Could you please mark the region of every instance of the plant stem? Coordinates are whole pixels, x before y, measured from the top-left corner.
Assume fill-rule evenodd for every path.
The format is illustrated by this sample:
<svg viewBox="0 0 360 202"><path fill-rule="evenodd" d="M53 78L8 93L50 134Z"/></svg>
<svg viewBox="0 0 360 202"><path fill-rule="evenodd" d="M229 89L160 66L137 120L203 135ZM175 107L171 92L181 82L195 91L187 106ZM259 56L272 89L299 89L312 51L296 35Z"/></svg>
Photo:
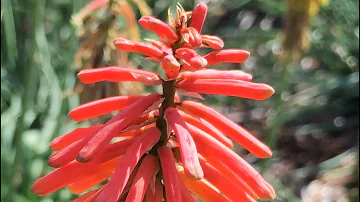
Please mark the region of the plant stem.
<svg viewBox="0 0 360 202"><path fill-rule="evenodd" d="M281 79L280 86L280 88L276 90L278 91L275 103L275 115L270 130L270 134L267 139L266 143L267 143L269 147L273 149L276 145L277 139L278 139L278 135L283 124L283 122L281 118L281 116L284 110L285 104L282 97L283 92L287 90L289 88L290 82L291 77L290 79L291 64L289 63L284 63L283 68L280 75ZM260 169L261 173L264 173L266 169L268 169L270 161L269 159L264 159L261 165L260 164Z"/></svg>

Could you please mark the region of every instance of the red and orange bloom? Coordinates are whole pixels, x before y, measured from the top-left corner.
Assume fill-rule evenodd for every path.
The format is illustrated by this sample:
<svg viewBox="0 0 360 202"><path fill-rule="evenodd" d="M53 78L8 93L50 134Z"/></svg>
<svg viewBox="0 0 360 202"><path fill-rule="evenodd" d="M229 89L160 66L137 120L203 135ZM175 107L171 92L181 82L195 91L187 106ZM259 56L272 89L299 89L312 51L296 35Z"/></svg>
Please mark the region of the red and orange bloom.
<svg viewBox="0 0 360 202"><path fill-rule="evenodd" d="M69 112L69 117L76 121L80 121L120 110L118 114L104 124L77 129L52 141L49 147L56 152L49 157L49 165L57 169L33 183L32 191L39 195L45 195L66 187L75 194L83 194L73 201L105 202L130 201L160 202L164 199L175 202L188 201L193 202L197 201L196 196L205 201L238 201L251 202L261 199L275 199L275 191L256 170L232 150L234 141L259 158L269 158L272 154L270 149L245 129L209 107L195 101L181 100L176 91L192 94L218 94L258 100L268 99L275 91L269 86L262 83L253 83L251 74L238 70L211 70L206 68L220 62L242 63L249 57L249 52L239 49L223 49L224 43L219 37L201 34L207 10L206 4L200 2L192 12L187 12L179 5L175 20L171 15L169 25L151 16L144 16L139 21L140 25L159 36L159 40L150 43L130 41L122 38L115 39L114 44L120 50L142 54L146 59L160 63L160 67L167 73L164 79L157 73L114 66L83 70L78 75L81 82L88 84L104 81L113 82L132 81L154 86L162 84L163 94L152 93L148 95L111 97L91 102L78 107ZM216 50L202 57L193 48L211 48Z"/></svg>

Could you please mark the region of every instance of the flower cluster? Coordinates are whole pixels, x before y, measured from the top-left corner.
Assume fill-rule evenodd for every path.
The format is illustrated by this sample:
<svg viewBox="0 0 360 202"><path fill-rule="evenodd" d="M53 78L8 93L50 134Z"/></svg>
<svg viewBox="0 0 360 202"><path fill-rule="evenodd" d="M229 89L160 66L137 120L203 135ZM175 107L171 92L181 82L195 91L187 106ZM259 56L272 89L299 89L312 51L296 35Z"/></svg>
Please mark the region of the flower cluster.
<svg viewBox="0 0 360 202"><path fill-rule="evenodd" d="M243 128L211 108L194 101L180 100L177 91L194 96L201 94L218 94L258 100L268 99L275 91L266 84L251 82L252 76L240 70L223 71L206 69L206 67L222 62L241 63L250 56L246 50L232 49L222 50L224 44L222 40L215 36L201 34L207 11L207 4L199 3L192 12L186 12L179 4L176 17L169 16L169 25L151 16L144 16L139 21L140 25L158 35L159 40L148 43L130 41L119 37L113 42L119 50L144 54L145 59L160 63L161 68L167 73L164 79L159 74L142 70L112 66L81 71L78 76L82 83L89 84L104 81L114 82L135 81L148 85L162 85L163 89L162 95L155 93L148 95L111 97L91 102L78 107L69 112L69 117L76 121L81 121L121 109L120 113L104 124L78 129L52 140L50 148L56 152L49 159L49 165L57 169L36 181L31 190L38 195L46 195L67 186L72 193L80 194L98 185L98 187L78 197L75 201L113 202L122 201L170 202L197 201L194 195L205 201L237 201L248 202L260 199L275 199L275 192L271 185L266 182L256 170L232 150L233 140L259 158L266 158L272 155L270 149ZM193 48L209 47L215 50L204 56L199 55Z"/></svg>

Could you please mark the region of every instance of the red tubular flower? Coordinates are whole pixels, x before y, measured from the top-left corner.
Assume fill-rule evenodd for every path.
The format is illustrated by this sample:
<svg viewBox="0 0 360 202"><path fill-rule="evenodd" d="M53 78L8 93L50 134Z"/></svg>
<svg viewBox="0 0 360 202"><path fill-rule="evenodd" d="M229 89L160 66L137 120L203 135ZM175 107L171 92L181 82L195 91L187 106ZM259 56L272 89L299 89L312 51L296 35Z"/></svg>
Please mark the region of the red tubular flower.
<svg viewBox="0 0 360 202"><path fill-rule="evenodd" d="M193 81L184 81L175 85L177 88L188 91L206 94L226 95L257 100L264 100L270 97L274 93L274 89L266 84L260 83L255 83L238 80L234 80L210 79L200 79ZM208 87L211 86L211 88Z"/></svg>
<svg viewBox="0 0 360 202"><path fill-rule="evenodd" d="M213 167L208 163L207 163L205 159L201 158L200 157L200 162L202 167L204 170L204 175L206 180L207 180L213 185L218 188L220 192L224 194L230 201L235 201L239 199L240 197L243 202L254 202L255 200L251 197L243 190L236 184L233 181L229 180L225 180L225 176L220 172Z"/></svg>
<svg viewBox="0 0 360 202"><path fill-rule="evenodd" d="M141 201L143 201L144 195L145 197L146 190L150 181L150 178L158 171L159 167L158 162L156 157L151 155L147 155L143 160L138 170L133 183L132 187L131 187L126 199L126 202Z"/></svg>
<svg viewBox="0 0 360 202"><path fill-rule="evenodd" d="M188 111L198 116L202 117L210 123L212 124L225 134L226 134L232 139L238 143L250 152L260 158L266 158L271 156L272 154L271 150L265 145L257 139L246 130L237 124L227 118L215 110L202 104L192 101L183 101L181 107L184 107Z"/></svg>
<svg viewBox="0 0 360 202"><path fill-rule="evenodd" d="M204 57L207 61L209 66L214 64L224 62L237 63L241 63L245 61L249 58L250 54L248 51L235 49L228 49L226 50L221 50L216 52L212 52L204 56Z"/></svg>
<svg viewBox="0 0 360 202"><path fill-rule="evenodd" d="M69 112L68 116L74 120L77 121L82 121L91 118L95 117L115 111L120 110L122 110L127 106L143 97L144 96L117 96L115 97L111 97L93 101L79 106Z"/></svg>
<svg viewBox="0 0 360 202"><path fill-rule="evenodd" d="M216 36L206 35L201 35L202 43L211 48L216 50L221 49L224 47L224 43L220 38Z"/></svg>
<svg viewBox="0 0 360 202"><path fill-rule="evenodd" d="M200 33L201 33L203 25L204 24L207 13L208 8L207 7L205 3L198 3L200 4L196 5L192 13L192 19L190 24L189 27L193 27Z"/></svg>
<svg viewBox="0 0 360 202"><path fill-rule="evenodd" d="M160 131L156 128L151 128L133 143L128 149L126 153L120 162L108 184L106 184L104 188L94 201L95 202L105 201L112 202L116 202L119 198L122 192L123 191L132 171L133 170L144 153L150 150L154 144L158 141L161 135Z"/></svg>
<svg viewBox="0 0 360 202"><path fill-rule="evenodd" d="M192 134L194 139L198 144L199 153L203 155L208 161L212 162L216 161L220 161L227 165L245 181L254 191L258 196L270 196L266 198L275 198L272 196L272 192L268 187L266 182L256 170L234 152L217 141L214 138L193 126L188 123L188 127ZM216 158L213 157L216 156Z"/></svg>
<svg viewBox="0 0 360 202"><path fill-rule="evenodd" d="M144 16L137 22L146 29L151 31L158 35L161 38L167 38L175 40L179 39L178 38L178 37L170 27L170 26L162 21L151 16Z"/></svg>
<svg viewBox="0 0 360 202"><path fill-rule="evenodd" d="M201 34L207 11L207 4L199 3L192 12L187 12L178 4L175 20L171 15L169 25L154 17L144 15L139 21L140 25L158 35L159 40L147 40L151 43L134 42L120 37L113 41L118 50L142 54L146 60L157 62L167 75L163 79L158 73L114 66L83 70L77 75L82 83L89 84L100 82L123 82L134 81L153 86L162 85L163 91L162 95L156 93L148 95L111 97L87 103L75 108L67 115L75 121L82 121L116 111L122 110L105 124L76 129L62 136L55 138L50 144L50 148L56 152L49 157L49 165L57 169L35 181L31 190L38 195L46 195L65 187L75 194L85 193L73 201L78 202L105 202L130 201L161 202L165 200L171 202L197 202L196 196L207 202L225 202L232 201L253 202L259 199L273 199L276 195L275 191L255 169L233 151L233 140L259 158L268 158L273 154L269 148L243 128L211 108L199 103L180 99L178 93L202 98L200 94L226 95L259 100L268 99L275 91L266 84L250 82L253 76L240 70L212 70L204 68L220 62L242 63L250 56L249 52L239 49L220 50L224 47L224 42L217 36ZM202 56L193 49L199 47L211 48L217 51ZM103 183L103 185L93 191L85 192ZM107 1L96 1L102 3Z"/></svg>
<svg viewBox="0 0 360 202"><path fill-rule="evenodd" d="M158 149L158 154L160 159L163 176L164 183L166 195L166 199L170 202L177 202L182 201L180 189L180 181L178 180L176 167L175 166L175 161L174 157L170 148L165 146L163 146Z"/></svg>
<svg viewBox="0 0 360 202"><path fill-rule="evenodd" d="M168 108L165 112L165 118L167 121L169 128L173 129L178 141L180 145L181 154L181 158L184 165L185 173L188 177L195 179L199 179L203 178L203 172L200 165L197 154L196 146L191 136L188 132L188 130L184 121L180 115L175 108Z"/></svg>
<svg viewBox="0 0 360 202"><path fill-rule="evenodd" d="M236 80L251 81L253 76L240 70L229 70L225 71L217 70L197 70L199 71L191 72L182 72L179 76L180 80L179 81L180 84L182 80L189 81L194 81L198 79L217 79L232 80Z"/></svg>
<svg viewBox="0 0 360 202"><path fill-rule="evenodd" d="M155 182L154 189L153 191L150 187L151 186L148 186L145 197L145 202L162 202L163 200L163 185L158 177Z"/></svg>
<svg viewBox="0 0 360 202"><path fill-rule="evenodd" d="M93 131L95 131L101 128L102 126L103 125L98 125L96 126L92 126L85 128L80 128L76 129L69 133L59 137L55 138L50 144L50 148L55 151L58 151L62 149L84 137Z"/></svg>
<svg viewBox="0 0 360 202"><path fill-rule="evenodd" d="M200 129L212 136L220 142L226 146L230 148L233 148L233 144L232 141L223 134L216 128L211 124L204 120L199 117L195 117L188 114L180 110L178 111L182 117L186 122L187 123L194 125L195 125Z"/></svg>
<svg viewBox="0 0 360 202"><path fill-rule="evenodd" d="M113 66L114 67L110 67L91 69L83 70L79 72L78 76L81 82L88 84L104 81L114 82L135 81L143 83L149 85L159 85L161 82L158 75L154 73L130 68L115 67Z"/></svg>
<svg viewBox="0 0 360 202"><path fill-rule="evenodd" d="M135 102L124 110L119 114L110 120L106 123L104 125L87 143L79 152L78 157L77 155L77 160L81 162L86 162L93 158L97 153L103 149L105 145L109 143L113 137L114 137L120 132L130 125L149 108L157 101L161 98L159 94L152 94L139 100Z"/></svg>
<svg viewBox="0 0 360 202"><path fill-rule="evenodd" d="M158 57L162 56L163 52L163 51L153 45L141 42L135 42L122 38L118 38L114 40L114 44L116 48L123 51L139 53L143 54L147 56L154 57Z"/></svg>
<svg viewBox="0 0 360 202"><path fill-rule="evenodd" d="M204 68L208 63L207 63L206 59L205 59L196 53L194 50L186 48L180 48L176 50L175 55L177 57L180 59L184 60L184 62L188 65L192 67L190 68L196 70Z"/></svg>
<svg viewBox="0 0 360 202"><path fill-rule="evenodd" d="M193 27L189 27L181 30L180 33L181 34L184 41L183 42L182 47L186 47L193 48L200 47L202 43L202 38L198 31L194 28Z"/></svg>
<svg viewBox="0 0 360 202"><path fill-rule="evenodd" d="M162 68L166 71L166 74L168 78L176 78L180 71L180 65L179 63L173 55L168 55L164 57L161 64Z"/></svg>
<svg viewBox="0 0 360 202"><path fill-rule="evenodd" d="M199 180L191 180L185 176L184 172L180 169L178 172L182 180L189 190L198 196L203 200L207 202L228 202L228 199L216 190L215 190L212 185L211 187L208 182L203 179Z"/></svg>

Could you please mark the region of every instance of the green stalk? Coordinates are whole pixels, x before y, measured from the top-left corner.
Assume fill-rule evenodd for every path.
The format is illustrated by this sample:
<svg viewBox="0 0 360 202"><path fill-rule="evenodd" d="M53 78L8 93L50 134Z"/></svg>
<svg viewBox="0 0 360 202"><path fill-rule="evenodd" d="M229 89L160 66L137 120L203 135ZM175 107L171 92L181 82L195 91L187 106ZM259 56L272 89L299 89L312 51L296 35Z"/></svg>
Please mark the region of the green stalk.
<svg viewBox="0 0 360 202"><path fill-rule="evenodd" d="M274 149L275 148L280 130L283 125L282 115L284 111L285 105L284 101L282 98L282 93L289 89L290 85L291 68L292 64L289 62L284 63L283 68L280 74L280 78L281 80L279 89L276 89L277 92L275 98L275 115L270 130L270 134L267 139L266 142L268 146L272 149ZM270 160L265 158L260 166L260 173L264 173L269 167Z"/></svg>

